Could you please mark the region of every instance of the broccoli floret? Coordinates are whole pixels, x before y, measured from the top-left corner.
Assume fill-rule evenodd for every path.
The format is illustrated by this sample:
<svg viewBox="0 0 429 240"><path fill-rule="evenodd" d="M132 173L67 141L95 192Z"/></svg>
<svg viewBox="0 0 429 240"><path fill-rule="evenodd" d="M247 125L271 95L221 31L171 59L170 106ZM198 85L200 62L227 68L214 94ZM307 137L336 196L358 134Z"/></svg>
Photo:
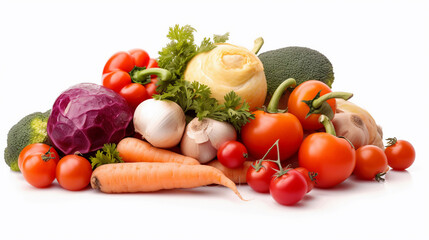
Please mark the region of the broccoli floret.
<svg viewBox="0 0 429 240"><path fill-rule="evenodd" d="M22 149L28 145L34 143L48 143L47 127L47 123L50 113L50 109L46 112L36 112L28 115L23 118L10 129L7 136L7 146L4 152L4 158L7 165L14 171L20 171L18 165L18 157Z"/></svg>
<svg viewBox="0 0 429 240"><path fill-rule="evenodd" d="M309 80L318 80L324 82L330 87L331 87L334 80L334 74L332 65L326 56L315 50L309 48L292 46L294 47L287 47L262 53L258 56L263 64L267 82L268 90L268 96L271 96L280 84L285 80L289 78L294 78L298 85L303 82Z"/></svg>

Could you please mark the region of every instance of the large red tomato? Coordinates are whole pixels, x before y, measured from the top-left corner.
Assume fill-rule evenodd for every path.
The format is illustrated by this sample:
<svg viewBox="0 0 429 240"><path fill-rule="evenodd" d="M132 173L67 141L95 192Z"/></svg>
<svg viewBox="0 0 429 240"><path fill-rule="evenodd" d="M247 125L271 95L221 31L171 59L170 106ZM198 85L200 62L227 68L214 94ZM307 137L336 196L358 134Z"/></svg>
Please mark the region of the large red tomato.
<svg viewBox="0 0 429 240"><path fill-rule="evenodd" d="M354 148L346 139L337 137L328 133L320 132L318 133L314 133L306 137L302 143L298 153L298 157L299 165L311 172L317 173L317 176L315 186L321 188L330 188L339 184L348 178L352 173L354 169L356 161L356 154Z"/></svg>

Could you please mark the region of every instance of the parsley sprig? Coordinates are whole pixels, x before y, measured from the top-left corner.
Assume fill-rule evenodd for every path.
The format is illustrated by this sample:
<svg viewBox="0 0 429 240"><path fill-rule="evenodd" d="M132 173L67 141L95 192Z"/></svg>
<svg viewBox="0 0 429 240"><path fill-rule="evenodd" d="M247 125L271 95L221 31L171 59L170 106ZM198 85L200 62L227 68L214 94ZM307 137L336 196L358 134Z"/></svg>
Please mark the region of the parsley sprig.
<svg viewBox="0 0 429 240"><path fill-rule="evenodd" d="M175 102L181 106L187 116L191 118L198 117L200 120L204 118L209 118L220 121L231 123L237 131L240 131L241 127L254 118L254 115L250 112L248 103L244 101L233 90L224 96L224 103L220 104L215 98L210 97L211 91L209 87L205 85L195 81L191 83L191 82L183 80L178 80L173 85L169 85L164 93L158 95L154 95L154 99L161 100L170 100Z"/></svg>
<svg viewBox="0 0 429 240"><path fill-rule="evenodd" d="M195 43L194 34L196 30L189 25L182 26L176 25L174 27L170 27L167 37L170 41L159 53L158 63L159 67L166 69L172 73L172 78L168 81L162 81L157 83L157 92L165 92L168 86L178 80L182 79L188 62L196 55L200 53L209 51L215 48L217 43L222 43L227 41L229 37L229 33L222 35L213 35L213 41L209 38L204 38L199 46Z"/></svg>
<svg viewBox="0 0 429 240"><path fill-rule="evenodd" d="M105 144L101 150L98 150L95 157L90 157L90 161L93 169L94 169L104 164L115 163L119 163L123 162L122 158L119 156L119 152L117 151L116 144Z"/></svg>

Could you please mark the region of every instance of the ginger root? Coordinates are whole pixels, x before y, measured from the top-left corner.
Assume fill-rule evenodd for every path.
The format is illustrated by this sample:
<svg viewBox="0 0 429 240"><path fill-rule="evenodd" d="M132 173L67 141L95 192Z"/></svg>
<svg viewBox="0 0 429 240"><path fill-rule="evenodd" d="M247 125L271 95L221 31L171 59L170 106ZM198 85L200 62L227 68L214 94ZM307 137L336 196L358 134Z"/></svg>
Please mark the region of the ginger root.
<svg viewBox="0 0 429 240"><path fill-rule="evenodd" d="M374 145L384 149L383 138L383 132L381 127L377 125L373 117L369 113L369 112L353 103L342 99L336 99L337 105L336 113L334 118L332 121L336 130L337 136L341 136L345 137L350 140L356 149L362 146L367 145Z"/></svg>

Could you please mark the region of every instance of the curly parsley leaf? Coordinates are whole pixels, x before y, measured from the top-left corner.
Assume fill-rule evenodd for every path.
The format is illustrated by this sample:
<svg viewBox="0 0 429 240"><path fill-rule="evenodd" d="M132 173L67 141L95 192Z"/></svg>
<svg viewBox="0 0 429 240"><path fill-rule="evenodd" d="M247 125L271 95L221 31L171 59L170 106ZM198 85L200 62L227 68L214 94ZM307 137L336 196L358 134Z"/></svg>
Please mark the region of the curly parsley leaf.
<svg viewBox="0 0 429 240"><path fill-rule="evenodd" d="M233 90L224 96L225 103L221 104L214 98L210 97L211 91L208 86L195 81L191 83L184 80L179 80L172 85L168 86L167 91L158 95L154 95L154 99L161 100L170 100L179 104L189 118L199 117L199 119L208 118L224 122L228 122L232 124L238 132L240 128L250 120L254 118L254 115L250 112L248 103L244 101Z"/></svg>
<svg viewBox="0 0 429 240"><path fill-rule="evenodd" d="M116 144L105 144L101 150L98 150L95 157L90 157L90 160L92 168L94 169L102 165L106 164L115 163L119 163L124 162L120 156L119 157L119 152L117 151Z"/></svg>
<svg viewBox="0 0 429 240"><path fill-rule="evenodd" d="M209 38L204 38L199 46L195 43L194 36L195 29L188 25L183 26L175 25L174 27L170 27L167 37L170 41L159 53L158 63L159 67L166 69L172 73L172 78L168 81L158 81L157 86L157 91L162 93L167 90L167 87L183 77L187 65L192 58L196 55L203 52L209 51L216 47L215 43L226 42L229 36L229 32L223 35L214 35L213 41Z"/></svg>

